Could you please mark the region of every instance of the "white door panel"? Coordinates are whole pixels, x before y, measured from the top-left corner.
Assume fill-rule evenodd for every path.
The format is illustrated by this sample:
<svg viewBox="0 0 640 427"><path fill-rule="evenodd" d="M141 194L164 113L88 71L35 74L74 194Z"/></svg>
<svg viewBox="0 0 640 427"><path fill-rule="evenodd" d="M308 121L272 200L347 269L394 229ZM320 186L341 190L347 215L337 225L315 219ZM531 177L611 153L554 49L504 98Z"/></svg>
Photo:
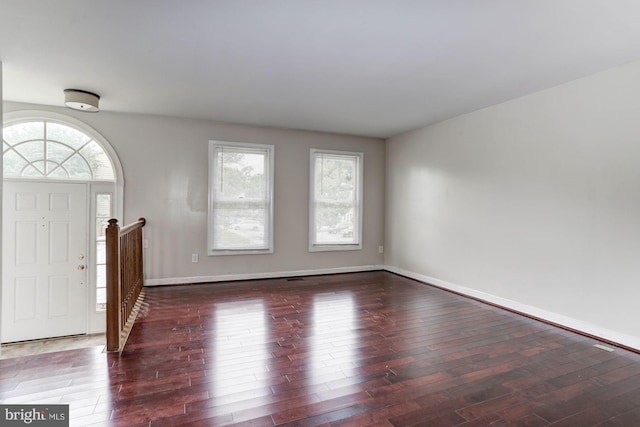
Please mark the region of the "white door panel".
<svg viewBox="0 0 640 427"><path fill-rule="evenodd" d="M86 266L87 236L87 185L78 183L5 182L3 194L3 237L2 326L2 342L9 342L86 333L87 317L87 270Z"/></svg>

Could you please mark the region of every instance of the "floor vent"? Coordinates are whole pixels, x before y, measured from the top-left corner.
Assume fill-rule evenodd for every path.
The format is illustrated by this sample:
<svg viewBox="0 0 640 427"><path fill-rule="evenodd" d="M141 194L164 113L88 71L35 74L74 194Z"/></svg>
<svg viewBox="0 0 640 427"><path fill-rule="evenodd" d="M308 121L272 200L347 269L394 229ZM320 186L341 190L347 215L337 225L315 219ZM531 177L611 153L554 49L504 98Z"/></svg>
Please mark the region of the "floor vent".
<svg viewBox="0 0 640 427"><path fill-rule="evenodd" d="M595 344L594 347L608 352L612 352L615 351L614 349L600 344Z"/></svg>
<svg viewBox="0 0 640 427"><path fill-rule="evenodd" d="M285 279L289 282L294 281L301 281L305 280L301 277L292 277Z"/></svg>

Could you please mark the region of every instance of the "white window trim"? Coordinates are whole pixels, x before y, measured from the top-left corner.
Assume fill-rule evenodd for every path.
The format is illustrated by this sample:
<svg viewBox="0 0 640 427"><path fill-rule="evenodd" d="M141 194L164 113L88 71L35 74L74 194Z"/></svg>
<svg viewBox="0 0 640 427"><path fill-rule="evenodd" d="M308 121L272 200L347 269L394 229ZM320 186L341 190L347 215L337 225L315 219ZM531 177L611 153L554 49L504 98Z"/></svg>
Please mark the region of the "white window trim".
<svg viewBox="0 0 640 427"><path fill-rule="evenodd" d="M244 255L267 254L273 253L274 243L274 164L275 150L274 145L270 145L227 141L209 140L208 195L208 220L207 243L207 252L209 256L232 255ZM215 159L215 148L219 146L267 150L268 154L268 175L269 217L267 226L269 230L268 237L268 249L227 249L225 250L213 249L213 243L214 217L213 213L214 199L214 190L213 190Z"/></svg>
<svg viewBox="0 0 640 427"><path fill-rule="evenodd" d="M363 237L363 175L364 165L363 161L364 155L362 152L355 152L331 150L319 149L311 149L310 154L309 197L309 252L336 251L361 250ZM317 154L322 154L352 156L358 159L357 191L358 205L356 215L358 222L355 232L357 233L358 243L333 244L319 244L315 243L315 212L314 208L315 186L315 158Z"/></svg>

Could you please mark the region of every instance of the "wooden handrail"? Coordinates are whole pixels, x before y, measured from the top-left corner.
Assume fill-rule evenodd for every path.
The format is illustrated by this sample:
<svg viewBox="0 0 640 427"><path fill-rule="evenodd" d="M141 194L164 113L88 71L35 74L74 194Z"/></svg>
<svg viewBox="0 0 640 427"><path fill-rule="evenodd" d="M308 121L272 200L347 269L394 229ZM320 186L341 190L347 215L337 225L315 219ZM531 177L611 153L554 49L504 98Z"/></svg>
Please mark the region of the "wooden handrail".
<svg viewBox="0 0 640 427"><path fill-rule="evenodd" d="M117 219L110 219L106 231L106 270L107 292L107 351L118 351L122 350L135 319L144 284L142 227L147 223L143 217L137 221L120 229Z"/></svg>
<svg viewBox="0 0 640 427"><path fill-rule="evenodd" d="M120 233L121 235L126 234L138 228L144 227L146 224L146 219L144 218L140 218L135 222L120 228ZM108 222L115 221L117 224L117 219L112 219Z"/></svg>

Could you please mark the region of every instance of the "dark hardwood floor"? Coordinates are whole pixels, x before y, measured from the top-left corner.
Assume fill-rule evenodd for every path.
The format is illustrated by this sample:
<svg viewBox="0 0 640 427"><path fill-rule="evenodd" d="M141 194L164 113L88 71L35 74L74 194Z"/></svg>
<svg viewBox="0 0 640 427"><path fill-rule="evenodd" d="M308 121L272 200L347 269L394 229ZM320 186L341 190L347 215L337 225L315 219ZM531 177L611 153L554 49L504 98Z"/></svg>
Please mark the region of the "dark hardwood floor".
<svg viewBox="0 0 640 427"><path fill-rule="evenodd" d="M595 347L596 341L383 271L325 276L217 284L149 288L142 308L123 354L104 354L98 347L0 361L0 402L5 403L70 403L71 425L166 426L174 425L313 426L602 426L640 426L640 355L616 348L612 353Z"/></svg>

